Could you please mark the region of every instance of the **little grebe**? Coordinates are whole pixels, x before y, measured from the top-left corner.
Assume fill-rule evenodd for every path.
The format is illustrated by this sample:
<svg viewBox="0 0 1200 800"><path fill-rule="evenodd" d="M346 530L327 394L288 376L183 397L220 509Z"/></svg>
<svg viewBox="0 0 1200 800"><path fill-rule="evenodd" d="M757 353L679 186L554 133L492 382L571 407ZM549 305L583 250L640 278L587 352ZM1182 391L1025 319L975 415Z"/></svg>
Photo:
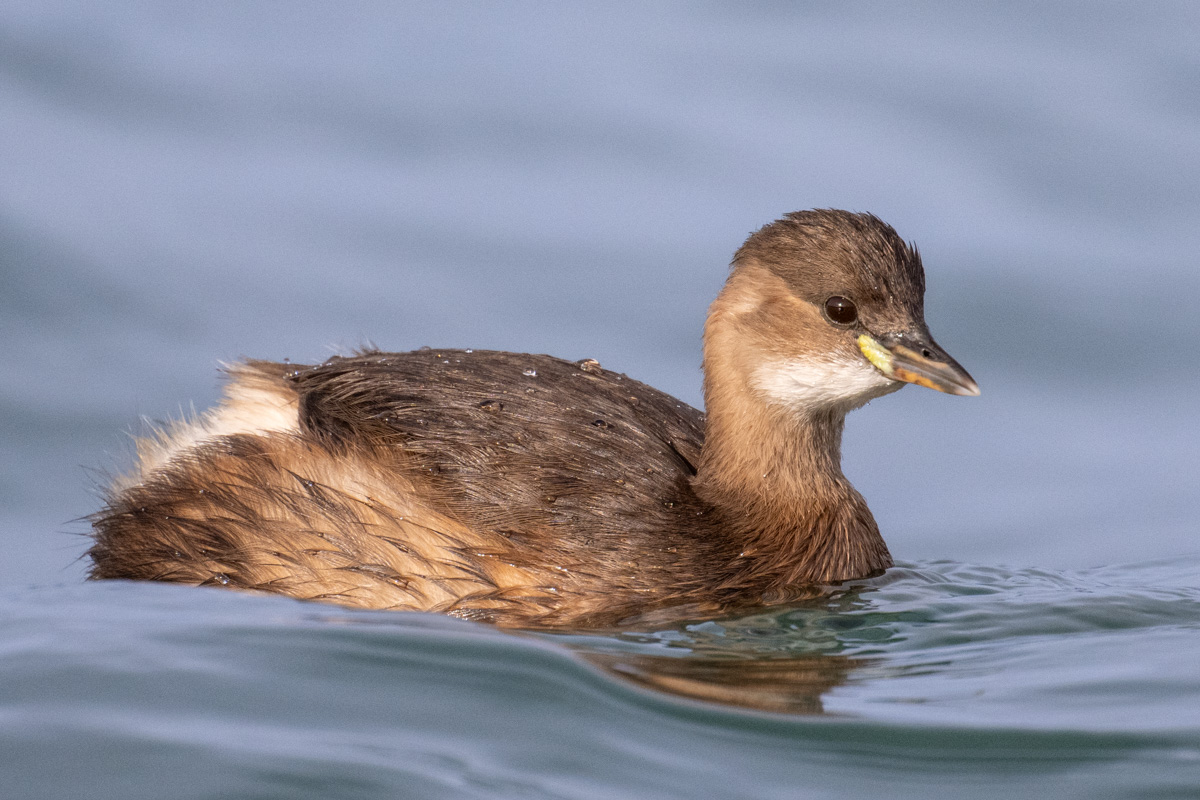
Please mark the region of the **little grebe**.
<svg viewBox="0 0 1200 800"><path fill-rule="evenodd" d="M366 608L436 611L508 625L571 626L610 624L655 609L678 606L709 610L794 597L801 589L880 574L893 563L866 503L840 471L840 445L845 413L908 382L963 396L979 394L975 382L930 336L923 318L924 274L919 255L887 225L871 215L822 210L792 213L752 234L735 256L729 279L708 313L704 334L704 413L590 360L573 363L544 355L429 349L406 353L365 352L310 367L250 360L231 367L222 404L140 442L137 471L110 488L106 506L93 517L92 577L156 580L260 590Z"/></svg>

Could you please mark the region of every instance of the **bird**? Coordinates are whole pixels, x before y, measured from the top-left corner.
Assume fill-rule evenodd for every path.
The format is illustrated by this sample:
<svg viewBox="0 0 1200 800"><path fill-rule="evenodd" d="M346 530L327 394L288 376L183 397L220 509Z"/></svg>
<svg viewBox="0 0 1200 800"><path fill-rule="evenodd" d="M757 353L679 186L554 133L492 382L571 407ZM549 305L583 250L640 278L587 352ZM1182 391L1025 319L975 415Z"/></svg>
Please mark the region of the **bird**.
<svg viewBox="0 0 1200 800"><path fill-rule="evenodd" d="M161 581L271 593L357 608L429 611L515 628L590 629L620 625L653 613L706 613L788 601L883 573L894 563L870 509L840 469L844 416L869 401L913 384L956 395L979 395L978 384L932 337L924 319L925 276L919 251L873 214L818 209L789 213L755 231L735 253L726 282L709 309L703 332L703 411L594 361L498 351L429 348L393 353L369 349L310 365L247 360L228 366L223 398L213 409L157 429L138 441L136 466L105 489L103 507L91 517L90 578Z"/></svg>

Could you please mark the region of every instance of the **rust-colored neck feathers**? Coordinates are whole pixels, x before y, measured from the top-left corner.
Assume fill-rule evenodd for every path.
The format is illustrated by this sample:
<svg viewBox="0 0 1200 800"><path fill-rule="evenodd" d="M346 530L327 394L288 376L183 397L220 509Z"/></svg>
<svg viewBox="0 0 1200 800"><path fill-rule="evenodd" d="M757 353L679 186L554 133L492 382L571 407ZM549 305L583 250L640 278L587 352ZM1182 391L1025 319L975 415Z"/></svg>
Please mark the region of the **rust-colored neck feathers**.
<svg viewBox="0 0 1200 800"><path fill-rule="evenodd" d="M771 335L770 314L795 302L783 282L756 265L739 267L711 308L705 330L705 371L704 392L707 415L704 446L693 487L702 500L720 509L731 534L742 541L747 570L776 585L826 583L878 574L893 564L867 504L840 471L841 439L846 408L843 404L798 408L774 401L760 386L759 373L783 355Z"/></svg>

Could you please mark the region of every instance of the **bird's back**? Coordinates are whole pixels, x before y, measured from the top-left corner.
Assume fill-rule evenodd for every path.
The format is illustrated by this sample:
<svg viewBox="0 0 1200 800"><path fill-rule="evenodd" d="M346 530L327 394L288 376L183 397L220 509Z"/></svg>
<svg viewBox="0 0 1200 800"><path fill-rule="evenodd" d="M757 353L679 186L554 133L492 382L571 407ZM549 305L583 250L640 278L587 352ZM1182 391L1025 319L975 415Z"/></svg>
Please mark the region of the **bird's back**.
<svg viewBox="0 0 1200 800"><path fill-rule="evenodd" d="M516 623L569 620L656 604L669 586L677 593L694 561L714 546L705 533L713 523L689 486L703 441L703 414L664 393L587 361L575 363L545 356L484 351L422 350L408 353L365 353L310 367L254 361L235 370L227 408L236 404L239 384L265 387L296 415L294 428L220 431L175 451L161 464L118 492L96 517L95 576L219 583L370 607L440 610Z"/></svg>

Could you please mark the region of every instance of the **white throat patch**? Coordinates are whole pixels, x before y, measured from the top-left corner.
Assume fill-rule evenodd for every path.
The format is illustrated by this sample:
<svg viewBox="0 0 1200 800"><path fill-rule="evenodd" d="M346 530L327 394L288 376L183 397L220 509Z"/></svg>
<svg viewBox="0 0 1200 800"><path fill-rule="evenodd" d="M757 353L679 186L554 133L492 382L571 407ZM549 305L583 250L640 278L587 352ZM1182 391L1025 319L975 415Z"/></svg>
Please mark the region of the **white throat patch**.
<svg viewBox="0 0 1200 800"><path fill-rule="evenodd" d="M868 401L903 387L903 383L889 379L864 358L858 357L847 359L819 357L810 359L772 359L764 362L755 369L751 377L751 386L763 394L770 403L785 406L799 412L820 409L839 408L846 411L859 407Z"/></svg>

